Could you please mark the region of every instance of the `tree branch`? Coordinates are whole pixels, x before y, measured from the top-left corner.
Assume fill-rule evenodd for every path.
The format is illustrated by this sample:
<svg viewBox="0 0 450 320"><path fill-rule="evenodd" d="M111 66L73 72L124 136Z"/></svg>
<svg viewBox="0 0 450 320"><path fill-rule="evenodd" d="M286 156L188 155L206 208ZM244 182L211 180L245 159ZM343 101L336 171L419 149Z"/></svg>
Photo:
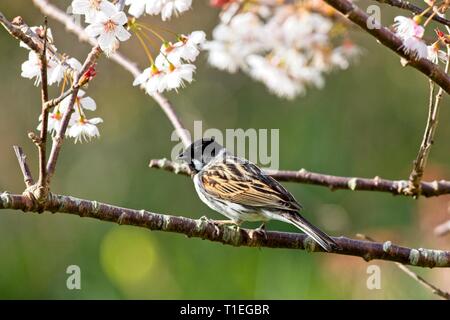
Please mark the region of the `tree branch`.
<svg viewBox="0 0 450 320"><path fill-rule="evenodd" d="M45 16L44 23L44 46L42 51L39 55L41 66L40 65L41 71L41 112L42 124L40 133L40 137L39 141L37 145L39 153L39 174L38 185L44 188L47 186L46 172L46 147L47 141L48 119L48 109L46 108L46 104L49 98L48 90L47 67L47 43L48 21Z"/></svg>
<svg viewBox="0 0 450 320"><path fill-rule="evenodd" d="M58 105L60 102L73 93L74 88L73 86L67 90L60 95L59 97L48 100L45 104L45 107L48 112L51 108L52 108Z"/></svg>
<svg viewBox="0 0 450 320"><path fill-rule="evenodd" d="M416 159L413 164L413 169L409 178L412 194L416 196L421 193L420 187L420 183L423 177L424 171L434 140L435 133L438 125L438 119L441 97L442 99L443 89L439 88L438 92L434 98L434 83L430 81L430 93L428 117L424 134ZM450 62L450 46L447 44L447 60L445 68L445 72L448 74Z"/></svg>
<svg viewBox="0 0 450 320"><path fill-rule="evenodd" d="M23 42L34 51L37 52L41 52L42 48L36 43L34 42L32 38L27 35L21 28L24 24L11 22L2 14L4 13L0 12L0 24L2 24L5 29L15 38Z"/></svg>
<svg viewBox="0 0 450 320"><path fill-rule="evenodd" d="M147 211L124 208L94 201L85 200L67 196L52 194L45 205L45 210L52 212L58 212L93 218L99 220L114 222L121 224L143 227L153 230L183 234L189 237L199 238L234 246L284 248L306 250L310 252L323 252L322 248L306 235L301 233L294 233L267 231L265 236L260 236L252 230L242 229L237 230L229 226L219 226L208 220L204 219L195 220L183 217L160 214ZM388 241L381 243L339 237L333 239L343 249L332 253L361 257L367 261L374 259L393 261L421 267L450 267L450 252L440 250L407 248L395 245ZM9 209L27 211L36 211L26 196L10 194L5 192L0 195L0 209Z"/></svg>
<svg viewBox="0 0 450 320"><path fill-rule="evenodd" d="M415 14L420 14L425 10L407 1L399 0L374 0L380 3L387 4L394 7L407 10ZM446 19L437 15L433 15L432 19L438 22L450 27L450 20ZM430 17L433 13L433 11L422 14L426 17Z"/></svg>
<svg viewBox="0 0 450 320"><path fill-rule="evenodd" d="M339 189L344 190L374 191L390 193L394 195L401 195L410 196L409 189L409 182L405 180L389 180L376 177L372 179L356 177L346 177L329 175L311 172L302 169L298 171L274 170L266 170L266 173L279 181L302 183L327 187L334 191ZM450 194L450 181L440 180L441 181L421 182L421 195L425 197L430 197ZM190 176L190 169L185 165L165 159L152 159L149 164L149 168L156 168L180 174Z"/></svg>
<svg viewBox="0 0 450 320"><path fill-rule="evenodd" d="M27 188L31 187L34 183L34 179L33 178L29 167L26 161L26 156L23 151L21 147L17 146L13 146L14 151L20 166L21 171L24 178L24 182Z"/></svg>
<svg viewBox="0 0 450 320"><path fill-rule="evenodd" d="M408 54L403 51L403 43L401 39L397 37L394 33L387 28L380 25L378 28L369 28L369 24L367 22L369 16L357 6L353 3L347 0L324 0L324 1L347 17L350 20L377 39L382 44L393 51L400 56L408 60L408 64L418 70L441 87L445 92L450 93L450 77L436 65L427 59L422 59L416 60L412 51Z"/></svg>
<svg viewBox="0 0 450 320"><path fill-rule="evenodd" d="M46 21L43 41L34 34L27 34L29 28L20 17L15 18L13 22L9 22L0 11L0 22L11 35L27 44L30 48L39 55L41 62L41 78L42 86L41 90L42 100L42 108L41 112L42 120L42 125L40 137L36 137L33 132L28 135L39 148L39 180L37 185L29 187L28 193L33 193L34 198L42 205L46 200L49 190L48 186L51 178L55 170L58 157L67 128L80 85L78 80L96 60L101 53L101 51L98 46L93 48L87 58L79 74L77 74L69 94L73 94L68 107L63 116L61 127L53 141L48 163L46 163L46 152L47 124L49 107L48 100L47 67L47 40L46 36L47 30L47 21ZM57 102L61 97L51 100L51 103ZM41 47L40 42L43 42Z"/></svg>
<svg viewBox="0 0 450 320"><path fill-rule="evenodd" d="M78 25L74 22L73 18L68 15L57 7L52 4L47 0L33 0L33 2L38 9L44 14L54 19L64 25L68 31L78 36L79 41L95 45L94 41L88 37L83 28ZM182 124L169 100L159 93L155 93L152 97L163 111L173 126L184 145L185 146L189 146L191 142L186 130ZM121 66L135 77L142 73L141 72L134 62L131 61L126 57L117 52L109 58Z"/></svg>
<svg viewBox="0 0 450 320"><path fill-rule="evenodd" d="M80 85L79 83L80 79L92 65L94 65L96 61L102 52L99 46L94 46L88 55L79 73L75 77L74 83L72 87L72 94L66 111L65 111L61 121L61 126L55 137L53 138L53 142L52 147L47 165L47 177L48 183L53 175L55 171L57 162L59 155L64 139L66 131L68 127L71 116L74 110L74 106L78 93Z"/></svg>

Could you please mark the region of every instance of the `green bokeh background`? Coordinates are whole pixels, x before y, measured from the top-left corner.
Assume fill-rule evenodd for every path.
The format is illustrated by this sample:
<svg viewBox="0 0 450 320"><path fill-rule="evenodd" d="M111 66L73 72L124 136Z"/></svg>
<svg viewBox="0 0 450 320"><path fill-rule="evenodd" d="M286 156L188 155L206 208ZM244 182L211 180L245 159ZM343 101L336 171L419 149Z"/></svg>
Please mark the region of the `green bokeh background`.
<svg viewBox="0 0 450 320"><path fill-rule="evenodd" d="M62 214L32 214L3 210L0 215L0 298L101 299L207 298L328 299L436 298L390 263L375 261L368 263L359 258L277 249L236 248L174 234L155 232ZM280 167L284 169L306 169L337 175L373 177L377 175L398 180L407 177L420 142L427 113L428 81L414 69L400 67L399 58L364 33L354 30L353 39L365 49L362 58L348 70L328 75L324 90L310 89L306 96L292 101L282 100L268 93L262 85L241 74L230 75L207 66L205 53L199 57L195 82L179 92L167 94L186 126L192 130L194 120L203 120L203 128L280 128ZM104 118L100 139L83 145L66 142L52 186L54 192L128 207L197 218L203 215L221 218L200 202L188 178L148 168L149 158L169 157L174 143L170 141L171 126L155 102L131 85L132 76L112 62L101 58L98 67L98 75L88 90L99 106L94 115ZM291 183L285 185L306 207L305 216L329 233L353 237L357 233L365 233L381 240L390 240L403 245L450 249L449 238L437 239L432 235L433 226L448 219L448 197L416 200L371 192L331 191L325 188ZM37 166L36 150L25 134L38 124L40 93L31 81L20 77L20 66L28 54L2 29L0 33L0 190L21 193L23 182L12 148L16 144L23 147L34 170ZM446 96L441 107L440 125L427 172L428 178L449 177L450 110ZM217 10L209 7L205 1L196 1L193 10L165 25L179 32L201 29L207 31L208 37L217 21ZM0 9L9 19L19 14L31 25L41 24L43 17L30 1L1 1ZM59 51L70 53L81 60L90 48L79 43L56 22L49 19ZM413 269L439 286L450 290L449 271ZM66 286L68 265L80 265L82 276L82 290L68 290ZM381 290L368 290L366 267L374 264L381 266ZM120 50L145 67L145 56L133 39L122 46ZM398 10L383 7L382 23L389 24ZM294 227L271 221L269 229L295 231ZM63 8L70 1L56 1ZM158 23L158 18L145 18ZM363 8L372 3L361 2Z"/></svg>

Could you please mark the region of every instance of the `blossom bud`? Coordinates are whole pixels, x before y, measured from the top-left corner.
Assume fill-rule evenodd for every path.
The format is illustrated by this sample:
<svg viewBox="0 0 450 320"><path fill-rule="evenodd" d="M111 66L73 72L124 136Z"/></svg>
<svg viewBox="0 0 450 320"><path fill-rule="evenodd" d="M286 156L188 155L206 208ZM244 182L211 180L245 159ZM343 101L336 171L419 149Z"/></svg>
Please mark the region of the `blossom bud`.
<svg viewBox="0 0 450 320"><path fill-rule="evenodd" d="M96 75L95 64L89 67L87 71L83 74L78 82L79 87L80 86L83 86L93 79Z"/></svg>
<svg viewBox="0 0 450 320"><path fill-rule="evenodd" d="M419 26L422 22L423 20L423 17L419 15L415 15L413 18L413 19Z"/></svg>
<svg viewBox="0 0 450 320"><path fill-rule="evenodd" d="M212 7L216 7L219 8L223 7L229 3L233 1L234 0L210 0L210 4Z"/></svg>

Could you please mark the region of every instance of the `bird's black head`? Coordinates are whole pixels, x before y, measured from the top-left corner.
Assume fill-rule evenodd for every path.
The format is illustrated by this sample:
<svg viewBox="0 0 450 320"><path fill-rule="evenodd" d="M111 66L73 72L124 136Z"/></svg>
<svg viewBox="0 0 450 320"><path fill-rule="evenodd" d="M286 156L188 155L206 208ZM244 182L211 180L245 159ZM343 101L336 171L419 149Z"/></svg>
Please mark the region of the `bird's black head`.
<svg viewBox="0 0 450 320"><path fill-rule="evenodd" d="M197 173L215 157L219 154L220 151L225 148L216 142L215 142L214 138L205 138L197 140L188 147L179 155L178 159L185 161L193 172Z"/></svg>

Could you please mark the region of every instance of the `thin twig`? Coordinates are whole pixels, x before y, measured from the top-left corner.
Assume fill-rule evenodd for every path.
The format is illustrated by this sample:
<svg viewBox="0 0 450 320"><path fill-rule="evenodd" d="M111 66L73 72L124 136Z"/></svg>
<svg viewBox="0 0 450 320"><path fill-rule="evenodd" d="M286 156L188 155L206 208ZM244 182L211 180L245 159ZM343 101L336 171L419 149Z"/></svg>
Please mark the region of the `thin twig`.
<svg viewBox="0 0 450 320"><path fill-rule="evenodd" d="M68 31L78 36L80 41L94 45L96 44L86 33L83 28L74 22L73 18L68 15L62 10L52 4L47 0L33 0L33 2L42 13L54 19L64 25ZM169 100L163 95L159 93L155 93L151 97L156 101L167 117L180 138L184 146L188 146L191 142L187 131L182 124L173 107ZM135 77L141 74L141 70L136 65L136 64L118 52L116 52L109 58L121 66Z"/></svg>
<svg viewBox="0 0 450 320"><path fill-rule="evenodd" d="M74 105L78 94L79 88L79 81L81 77L96 61L102 52L99 46L94 46L88 55L79 73L75 77L74 83L72 87L72 91L70 100L67 108L64 113L61 121L61 125L56 135L53 139L52 147L47 165L47 177L48 183L54 174L56 167L57 162L62 146L64 139L69 123L72 114L74 110Z"/></svg>
<svg viewBox="0 0 450 320"><path fill-rule="evenodd" d="M53 139L53 142L48 161L44 170L40 170L40 177L44 175L45 179L38 185L42 186L42 184L48 186L55 170L57 161L74 106L80 85L79 82L80 78L96 61L99 56L102 52L99 46L95 46L88 55L84 63L80 72L76 74L74 83L71 89L67 94L71 94L71 99L67 108L63 115L61 122L61 126ZM31 49L41 56L45 56L45 52L47 48L47 41L45 37L44 44L42 48L18 27L8 21L0 11L0 22L13 36L27 44ZM49 105L47 105L48 95L47 89L44 83L44 78L46 78L46 72L42 72L43 81L42 94L43 98L42 109L42 114L48 114L49 109ZM41 138L37 139L32 133L30 136L34 142L40 145L42 141L42 137L46 138L47 130L41 130ZM45 153L41 152L42 148L40 148L40 169L42 163L45 165ZM47 195L45 188L40 189L42 197ZM45 200L38 196L35 198L41 201L41 202ZM54 99L52 103L57 102L61 97ZM21 25L25 25L21 18L20 20ZM46 59L44 65L46 65ZM41 175L43 171L45 173ZM44 128L44 123L42 127Z"/></svg>
<svg viewBox="0 0 450 320"><path fill-rule="evenodd" d="M12 23L4 16L2 12L0 12L0 24L15 38L23 42L30 48L34 51L36 52L40 52L42 48L38 47L40 46L34 42L32 38L31 38L27 35L25 33L20 27Z"/></svg>
<svg viewBox="0 0 450 320"><path fill-rule="evenodd" d="M416 194L420 194L420 183L423 176L424 170L426 164L427 158L429 153L427 151L431 148L430 139L431 129L433 125L437 125L437 122L433 122L434 108L434 83L429 79L429 88L430 92L429 97L428 116L424 134L422 140L417 156L413 163L413 168L411 173L409 177L409 181L411 185L411 192Z"/></svg>
<svg viewBox="0 0 450 320"><path fill-rule="evenodd" d="M34 183L34 179L33 178L29 167L26 161L26 156L23 151L21 147L17 146L13 146L14 151L20 166L21 171L24 178L24 182L27 188L31 187Z"/></svg>
<svg viewBox="0 0 450 320"><path fill-rule="evenodd" d="M438 92L434 98L434 83L430 81L430 89L429 108L427 121L425 130L421 144L415 161L414 162L413 169L410 175L409 179L411 186L411 192L415 195L420 194L420 183L422 179L426 165L434 140L435 133L438 125L438 118L440 106L440 102L443 94L443 89L439 88ZM445 67L445 72L448 74L450 62L450 46L447 44L447 59Z"/></svg>
<svg viewBox="0 0 450 320"><path fill-rule="evenodd" d="M210 220L203 218L196 220L184 217L161 214L146 211L119 207L99 202L80 199L69 196L58 195L52 194L45 204L46 211L65 213L128 225L143 227L152 230L183 234L189 237L195 237L234 246L282 248L306 250L310 252L323 252L322 248L306 235L302 233L294 233L267 231L262 235L251 230L241 228L237 229L230 226L218 225ZM334 237L335 242L343 249L332 253L361 257L367 261L378 259L397 262L422 267L437 267L450 268L450 251L427 249L414 249L395 245L388 241L381 243L338 237ZM28 211L36 211L26 196L3 193L0 196L0 209L8 209Z"/></svg>
<svg viewBox="0 0 450 320"><path fill-rule="evenodd" d="M400 263L396 262L397 267L403 271L412 278L414 279L427 289L431 290L432 293L437 295L446 300L450 300L450 293L443 291L427 281L419 275L415 273L410 269L404 265Z"/></svg>
<svg viewBox="0 0 450 320"><path fill-rule="evenodd" d="M48 111L59 104L60 103L67 97L73 93L74 87L73 85L72 87L71 87L60 95L59 97L48 100L45 104L45 107Z"/></svg>
<svg viewBox="0 0 450 320"><path fill-rule="evenodd" d="M409 276L418 282L424 287L429 290L433 293L446 300L450 300L450 293L443 291L427 281L419 275L414 272L409 268L403 264L398 262L396 262L397 267L404 272ZM370 237L363 234L357 234L357 237L373 242L377 241Z"/></svg>
<svg viewBox="0 0 450 320"><path fill-rule="evenodd" d="M39 172L38 185L45 188L47 184L46 173L46 147L47 141L48 119L49 110L45 107L49 97L48 94L47 63L47 46L48 38L47 40L48 23L47 16L44 19L44 46L42 52L39 56L41 64L40 66L41 70L41 113L42 122L39 141L38 145L39 157Z"/></svg>
<svg viewBox="0 0 450 320"><path fill-rule="evenodd" d="M406 180L389 180L376 177L371 179L358 177L346 177L322 174L308 171L303 169L297 171L279 170L265 170L266 173L279 181L302 183L327 187L333 190L370 191L374 191L390 193L394 195L403 195L410 196L409 189L409 182ZM450 181L443 180L435 181L429 182L421 182L421 195L425 197L430 197L450 194ZM154 159L149 162L149 167L154 168L163 169L167 171L189 176L191 173L189 169L186 165L175 162L165 159Z"/></svg>

